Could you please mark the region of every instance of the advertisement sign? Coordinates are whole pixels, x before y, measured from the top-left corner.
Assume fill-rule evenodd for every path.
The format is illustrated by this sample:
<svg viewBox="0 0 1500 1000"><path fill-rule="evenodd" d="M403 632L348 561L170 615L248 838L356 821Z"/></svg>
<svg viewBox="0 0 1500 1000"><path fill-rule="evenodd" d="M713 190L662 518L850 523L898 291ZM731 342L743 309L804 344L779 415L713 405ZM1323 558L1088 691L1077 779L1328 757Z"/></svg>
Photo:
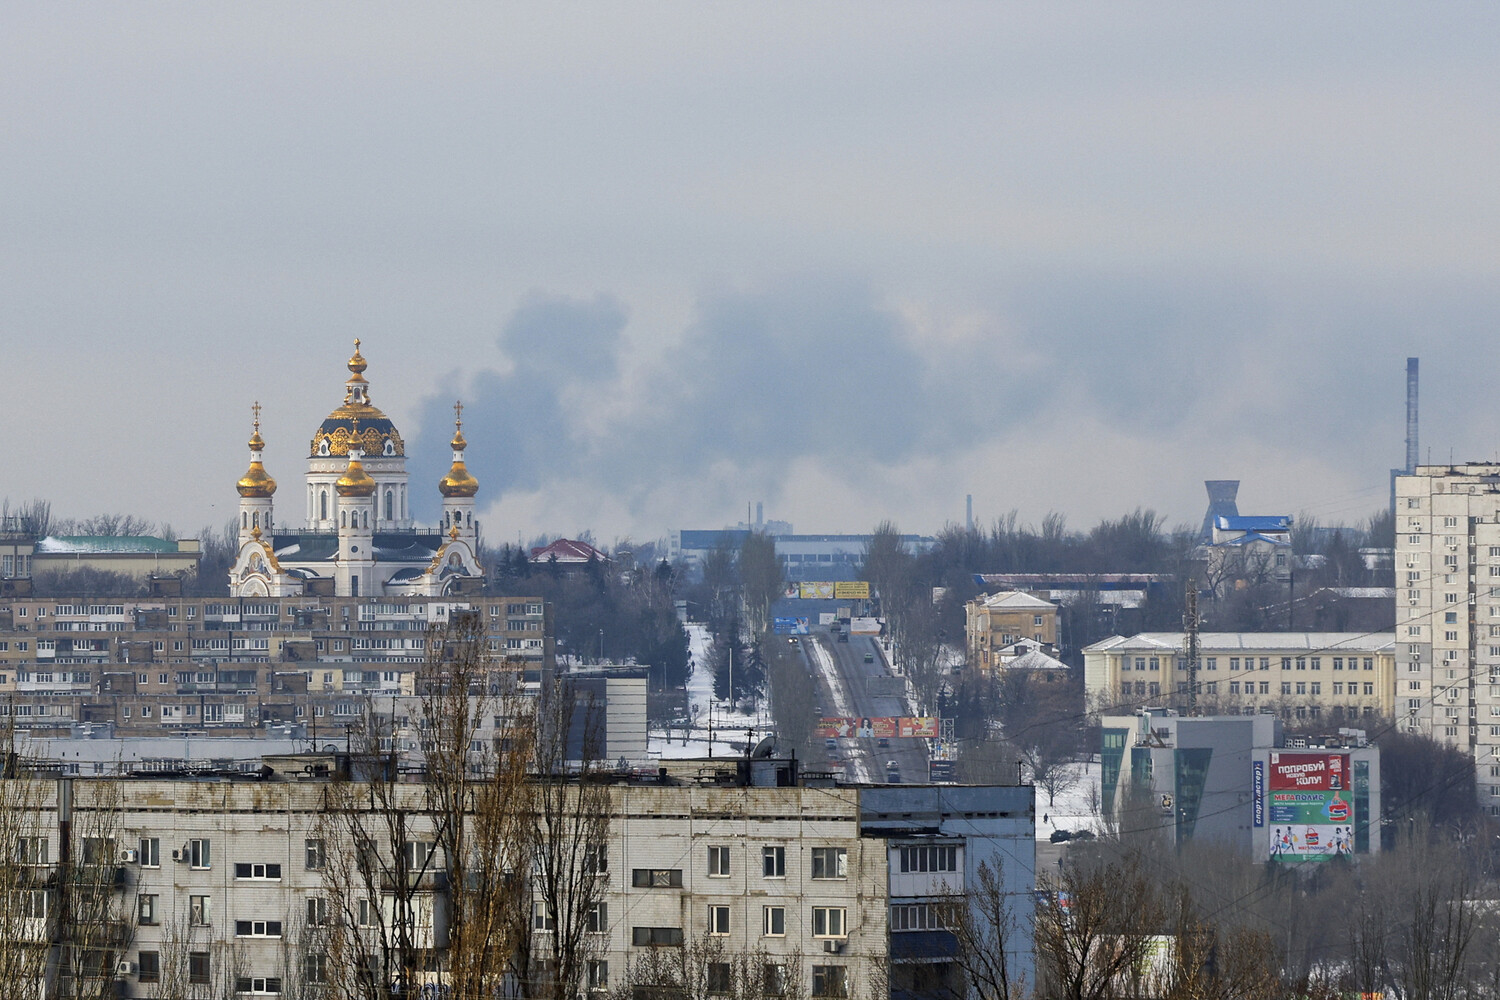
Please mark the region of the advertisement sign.
<svg viewBox="0 0 1500 1000"><path fill-rule="evenodd" d="M1275 751L1270 754L1270 775L1269 786L1272 791L1286 790L1315 791L1344 790L1350 787L1350 757L1346 754L1319 752L1293 752Z"/></svg>
<svg viewBox="0 0 1500 1000"><path fill-rule="evenodd" d="M1274 791L1270 792L1269 824L1270 828L1269 853L1271 857L1289 860L1325 860L1341 854L1352 854L1354 850L1353 808L1344 791Z"/></svg>
<svg viewBox="0 0 1500 1000"><path fill-rule="evenodd" d="M849 630L851 634L862 635L879 635L881 630L879 619L867 617L855 617L850 620Z"/></svg>
<svg viewBox="0 0 1500 1000"><path fill-rule="evenodd" d="M1263 761L1255 761L1252 765L1252 804L1253 826L1259 829L1265 825L1265 766Z"/></svg>
<svg viewBox="0 0 1500 1000"><path fill-rule="evenodd" d="M869 581L839 581L834 583L834 598L842 600L846 599L853 600L868 600L870 595Z"/></svg>
<svg viewBox="0 0 1500 1000"><path fill-rule="evenodd" d="M819 622L820 626L828 626L833 624L836 619L834 614L831 612L824 612L819 614Z"/></svg>
<svg viewBox="0 0 1500 1000"><path fill-rule="evenodd" d="M807 635L809 631L809 620L806 616L792 617L776 616L773 621L774 633L781 635Z"/></svg>
<svg viewBox="0 0 1500 1000"><path fill-rule="evenodd" d="M936 738L938 734L938 720L934 717L917 718L901 717L822 717L814 733L819 738Z"/></svg>
<svg viewBox="0 0 1500 1000"><path fill-rule="evenodd" d="M954 781L954 762L950 760L941 760L935 759L930 761L929 768L929 780L933 783L950 783Z"/></svg>
<svg viewBox="0 0 1500 1000"><path fill-rule="evenodd" d="M805 581L798 585L800 599L834 599L834 584L830 582L819 582Z"/></svg>

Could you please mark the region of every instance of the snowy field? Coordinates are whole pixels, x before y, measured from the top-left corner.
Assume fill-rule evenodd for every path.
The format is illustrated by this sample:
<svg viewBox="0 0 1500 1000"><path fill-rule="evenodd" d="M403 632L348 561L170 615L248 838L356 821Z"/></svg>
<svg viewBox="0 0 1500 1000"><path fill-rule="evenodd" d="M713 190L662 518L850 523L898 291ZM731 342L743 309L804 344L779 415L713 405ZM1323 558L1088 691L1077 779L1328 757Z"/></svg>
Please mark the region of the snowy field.
<svg viewBox="0 0 1500 1000"><path fill-rule="evenodd" d="M1093 804L1099 801L1100 779L1100 765L1096 762L1068 765L1068 778L1064 780L1050 803L1045 789L1038 784L1036 791L1036 839L1047 840L1056 829L1076 830L1087 829L1101 833L1101 825Z"/></svg>

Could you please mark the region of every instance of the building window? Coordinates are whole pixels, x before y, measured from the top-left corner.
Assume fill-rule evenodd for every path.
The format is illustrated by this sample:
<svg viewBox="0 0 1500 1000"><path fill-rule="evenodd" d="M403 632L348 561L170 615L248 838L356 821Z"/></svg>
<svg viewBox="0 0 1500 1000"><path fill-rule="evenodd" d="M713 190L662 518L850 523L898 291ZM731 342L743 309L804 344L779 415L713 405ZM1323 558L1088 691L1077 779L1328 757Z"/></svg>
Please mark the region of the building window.
<svg viewBox="0 0 1500 1000"><path fill-rule="evenodd" d="M209 985L211 980L210 956L208 952L193 951L188 954L188 977L190 985Z"/></svg>
<svg viewBox="0 0 1500 1000"><path fill-rule="evenodd" d="M550 932L555 930L555 916L548 909L547 904L543 901L536 901L533 906L533 929L540 932Z"/></svg>
<svg viewBox="0 0 1500 1000"><path fill-rule="evenodd" d="M708 934L716 936L721 936L730 934L730 907L723 905L711 905L708 909Z"/></svg>
<svg viewBox="0 0 1500 1000"><path fill-rule="evenodd" d="M847 878L847 852L846 848L824 847L812 848L812 879L840 879Z"/></svg>
<svg viewBox="0 0 1500 1000"><path fill-rule="evenodd" d="M159 951L140 951L137 958L139 981L143 983L158 983L160 979L160 964Z"/></svg>
<svg viewBox="0 0 1500 1000"><path fill-rule="evenodd" d="M632 875L632 886L636 888L680 888L682 884L682 874L680 869L634 869Z"/></svg>
<svg viewBox="0 0 1500 1000"><path fill-rule="evenodd" d="M812 988L812 996L820 998L844 998L848 996L848 985L847 970L844 966L832 965L813 965L812 970L813 981Z"/></svg>
<svg viewBox="0 0 1500 1000"><path fill-rule="evenodd" d="M902 847L899 851L899 869L901 873L920 872L958 872L958 858L956 845L938 846Z"/></svg>
<svg viewBox="0 0 1500 1000"><path fill-rule="evenodd" d="M280 880L282 876L282 866L278 863L235 863L235 878L241 880Z"/></svg>
<svg viewBox="0 0 1500 1000"><path fill-rule="evenodd" d="M236 920L235 925L235 933L237 937L251 937L280 938L282 935L283 921Z"/></svg>
<svg viewBox="0 0 1500 1000"><path fill-rule="evenodd" d="M817 938L841 938L847 935L845 918L846 912L845 908L839 907L814 907L812 912L813 922L813 936Z"/></svg>
<svg viewBox="0 0 1500 1000"><path fill-rule="evenodd" d="M154 894L138 894L137 920L140 925L154 925L158 923L158 896Z"/></svg>
<svg viewBox="0 0 1500 1000"><path fill-rule="evenodd" d="M763 878L785 878L785 848L778 846L763 847Z"/></svg>
<svg viewBox="0 0 1500 1000"><path fill-rule="evenodd" d="M305 839L305 869L311 871L324 869L326 862L325 842L321 839Z"/></svg>
<svg viewBox="0 0 1500 1000"><path fill-rule="evenodd" d="M763 935L776 937L785 936L785 908L781 906L764 906L763 911Z"/></svg>
<svg viewBox="0 0 1500 1000"><path fill-rule="evenodd" d="M194 926L208 926L212 925L211 897L204 895L190 896L189 917L189 925Z"/></svg>
<svg viewBox="0 0 1500 1000"><path fill-rule="evenodd" d="M305 983L317 985L326 984L328 980L327 967L327 955L323 953L311 953L304 956L303 971Z"/></svg>
<svg viewBox="0 0 1500 1000"><path fill-rule="evenodd" d="M607 845L601 844L592 844L585 847L583 859L583 871L587 874L602 874L608 872L608 858Z"/></svg>
<svg viewBox="0 0 1500 1000"><path fill-rule="evenodd" d="M586 916L586 930L591 933L605 933L608 929L607 903L601 900L588 909Z"/></svg>
<svg viewBox="0 0 1500 1000"><path fill-rule="evenodd" d="M278 977L236 977L236 984L235 991L241 994L279 996L282 992L282 980Z"/></svg>
<svg viewBox="0 0 1500 1000"><path fill-rule="evenodd" d="M607 991L609 983L608 978L608 962L603 960L589 960L586 969L586 981L587 989L592 992L602 992Z"/></svg>
<svg viewBox="0 0 1500 1000"><path fill-rule="evenodd" d="M681 947L683 943L683 934L681 929L677 927L632 927L632 945L639 947Z"/></svg>
<svg viewBox="0 0 1500 1000"><path fill-rule="evenodd" d="M726 846L709 846L708 851L708 873L710 877L729 877L731 873L730 868L730 848Z"/></svg>
<svg viewBox="0 0 1500 1000"><path fill-rule="evenodd" d="M211 868L210 840L205 838L198 838L189 840L188 851L189 868L194 869L205 870Z"/></svg>
<svg viewBox="0 0 1500 1000"><path fill-rule="evenodd" d="M308 897L305 901L307 925L311 927L321 927L330 925L330 912L327 897Z"/></svg>

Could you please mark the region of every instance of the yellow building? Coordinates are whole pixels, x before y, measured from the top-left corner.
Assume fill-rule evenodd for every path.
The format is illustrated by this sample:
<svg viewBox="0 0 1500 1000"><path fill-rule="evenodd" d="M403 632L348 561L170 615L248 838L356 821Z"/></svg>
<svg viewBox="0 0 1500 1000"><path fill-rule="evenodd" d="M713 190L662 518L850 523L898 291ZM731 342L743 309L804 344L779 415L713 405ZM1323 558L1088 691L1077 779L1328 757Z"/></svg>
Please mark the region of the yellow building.
<svg viewBox="0 0 1500 1000"><path fill-rule="evenodd" d="M1391 719L1395 706L1395 647L1390 633L1297 632L1293 633L1200 633L1197 705L1200 711L1219 714L1277 714L1287 721ZM1184 707L1189 684L1185 634L1177 632L1114 636L1084 648L1085 688L1091 711L1100 714L1118 714L1142 705Z"/></svg>
<svg viewBox="0 0 1500 1000"><path fill-rule="evenodd" d="M1057 638L1057 605L1020 591L1005 591L992 596L983 594L966 604L966 630L969 667L989 672L1001 665L1000 651L1022 640L1030 640L1055 649Z"/></svg>

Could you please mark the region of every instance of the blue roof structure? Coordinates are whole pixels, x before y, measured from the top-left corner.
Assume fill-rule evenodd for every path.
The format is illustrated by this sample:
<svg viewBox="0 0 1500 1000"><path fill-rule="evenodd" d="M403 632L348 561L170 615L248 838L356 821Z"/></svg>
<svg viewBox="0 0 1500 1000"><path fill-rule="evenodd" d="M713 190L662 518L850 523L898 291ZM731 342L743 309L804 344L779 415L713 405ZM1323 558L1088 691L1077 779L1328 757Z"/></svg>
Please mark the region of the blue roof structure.
<svg viewBox="0 0 1500 1000"><path fill-rule="evenodd" d="M1220 530L1255 532L1283 532L1291 530L1291 517L1286 515L1270 515L1266 516L1218 516L1214 525Z"/></svg>

